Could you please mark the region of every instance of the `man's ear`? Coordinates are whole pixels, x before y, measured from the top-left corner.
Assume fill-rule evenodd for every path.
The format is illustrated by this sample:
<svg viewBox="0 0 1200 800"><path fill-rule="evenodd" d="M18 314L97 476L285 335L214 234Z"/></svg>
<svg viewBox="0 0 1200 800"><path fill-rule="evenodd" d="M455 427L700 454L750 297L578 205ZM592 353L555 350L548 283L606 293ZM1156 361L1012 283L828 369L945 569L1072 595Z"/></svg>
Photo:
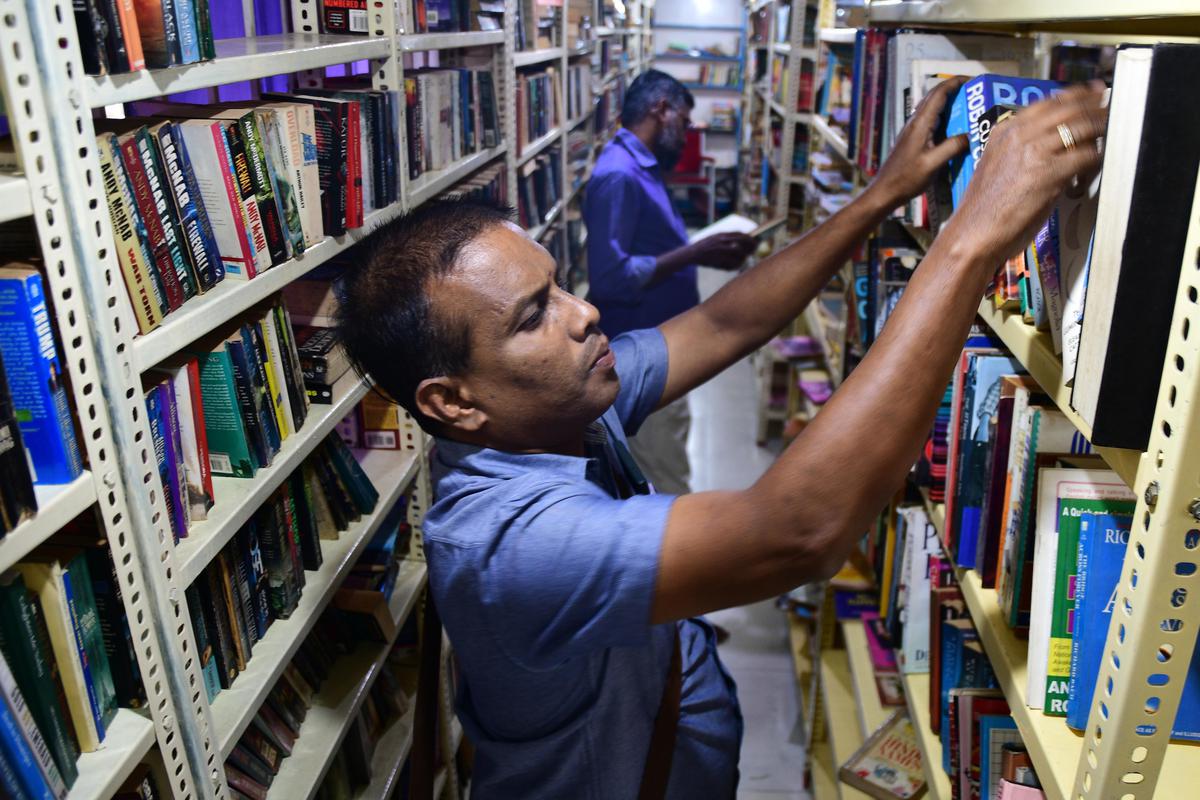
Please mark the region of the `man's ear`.
<svg viewBox="0 0 1200 800"><path fill-rule="evenodd" d="M477 431L484 425L487 419L486 413L475 406L470 391L459 378L440 376L423 380L416 389L415 398L418 407L422 413L448 427L466 431Z"/></svg>
<svg viewBox="0 0 1200 800"><path fill-rule="evenodd" d="M672 109L671 101L665 97L660 97L654 103L652 107L653 116L657 119L660 124L664 124L667 116Z"/></svg>

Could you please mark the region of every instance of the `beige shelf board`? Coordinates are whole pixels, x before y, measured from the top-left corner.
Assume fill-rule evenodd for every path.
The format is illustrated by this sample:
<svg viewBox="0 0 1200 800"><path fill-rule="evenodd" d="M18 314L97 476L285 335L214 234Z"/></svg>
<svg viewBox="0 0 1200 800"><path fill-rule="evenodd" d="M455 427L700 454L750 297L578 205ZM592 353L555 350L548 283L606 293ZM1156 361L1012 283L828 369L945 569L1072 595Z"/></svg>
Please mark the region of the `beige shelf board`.
<svg viewBox="0 0 1200 800"><path fill-rule="evenodd" d="M1200 7L1192 0L1059 0L1051 4L1038 0L921 0L912 3L895 0L874 0L867 9L871 23L954 25L1045 30L1116 31L1186 35L1200 29Z"/></svg>
<svg viewBox="0 0 1200 800"><path fill-rule="evenodd" d="M506 152L508 146L503 143L495 147L472 154L443 169L424 173L414 180L409 182L406 189L408 207L413 208L442 193L449 189Z"/></svg>
<svg viewBox="0 0 1200 800"><path fill-rule="evenodd" d="M556 126L541 136L528 142L519 152L517 162L519 167L538 155L552 145L558 142L561 137L561 128Z"/></svg>
<svg viewBox="0 0 1200 800"><path fill-rule="evenodd" d="M0 573L23 559L28 553L41 544L66 524L95 503L97 498L93 474L85 469L75 480L67 484L39 486L34 487L39 509L36 516L20 524L0 539Z"/></svg>
<svg viewBox="0 0 1200 800"><path fill-rule="evenodd" d="M248 280L225 279L204 294L191 299L180 308L167 316L157 329L134 339L132 347L135 367L142 373L240 314L363 239L379 225L396 217L401 213L401 203L394 203L383 209L373 211L366 215L363 226L336 237L326 237L299 256L271 268Z"/></svg>
<svg viewBox="0 0 1200 800"><path fill-rule="evenodd" d="M112 797L137 766L146 756L155 742L155 731L153 723L139 712L121 707L108 728L105 737L98 750L80 755L77 763L78 777L66 796L66 800L105 800Z"/></svg>
<svg viewBox="0 0 1200 800"><path fill-rule="evenodd" d="M399 36L399 47L402 52L408 52L470 48L483 46L504 45L504 30L496 31L482 31L412 34L407 34Z"/></svg>
<svg viewBox="0 0 1200 800"><path fill-rule="evenodd" d="M1082 737L1070 729L1063 718L1049 716L1027 706L1027 642L1016 637L1007 625L995 590L983 588L978 573L972 570L958 570L960 588L987 654L1047 796L1051 800L1065 800L1069 797L1082 747ZM1175 743L1169 745L1155 794L1165 797L1188 796L1200 779L1200 746ZM941 536L945 506L931 504L926 500L931 519Z"/></svg>
<svg viewBox="0 0 1200 800"><path fill-rule="evenodd" d="M556 60L563 58L565 50L561 47L553 47L531 50L520 51L513 53L513 62L515 67L519 68L526 67Z"/></svg>
<svg viewBox="0 0 1200 800"><path fill-rule="evenodd" d="M193 524L187 537L180 540L175 549L176 569L180 572L184 585L190 585L234 535L258 510L267 499L330 433L341 419L351 412L368 390L368 384L351 369L334 386L334 402L328 405L312 404L304 426L285 440L270 466L260 469L253 478L213 477L214 503L206 520Z"/></svg>
<svg viewBox="0 0 1200 800"><path fill-rule="evenodd" d="M812 125L818 134L840 158L850 163L847 140L840 133L833 129L821 115L814 115L812 119Z"/></svg>
<svg viewBox="0 0 1200 800"><path fill-rule="evenodd" d="M928 795L931 800L951 800L951 789L949 777L942 768L942 749L939 737L933 733L931 726L929 698L930 690L930 677L928 673L901 673L909 715L917 737L925 773Z"/></svg>
<svg viewBox="0 0 1200 800"><path fill-rule="evenodd" d="M563 200L558 200L546 215L544 221L540 224L529 228L528 232L531 238L540 242L545 235L554 228L555 224L560 216L565 204Z"/></svg>
<svg viewBox="0 0 1200 800"><path fill-rule="evenodd" d="M845 650L823 649L820 656L821 686L826 712L826 727L832 759L832 773L838 788L838 795L843 800L868 800L869 796L859 790L837 781L837 771L858 749L863 741L855 700L847 654Z"/></svg>
<svg viewBox="0 0 1200 800"><path fill-rule="evenodd" d="M811 779L810 794L814 800L836 800L838 793L837 767L834 763L831 747L827 742L818 742L813 744L810 756L810 767Z"/></svg>
<svg viewBox="0 0 1200 800"><path fill-rule="evenodd" d="M151 98L174 93L306 70L365 59L382 59L388 56L391 46L386 38L322 34L291 33L244 38L217 39L216 59L187 65L84 78L88 105L93 108Z"/></svg>
<svg viewBox="0 0 1200 800"><path fill-rule="evenodd" d="M1054 354L1050 335L1024 323L1020 314L996 310L992 302L986 298L979 305L979 314L1043 389L1048 393L1059 408L1085 437L1091 439L1090 427L1070 406L1071 389L1063 383L1062 360ZM1099 447L1096 450L1127 484L1132 486L1136 478L1138 464L1141 454L1136 451Z"/></svg>
<svg viewBox="0 0 1200 800"><path fill-rule="evenodd" d="M819 39L828 44L853 44L855 41L857 30L856 28L821 28L819 32Z"/></svg>
<svg viewBox="0 0 1200 800"><path fill-rule="evenodd" d="M306 582L298 606L289 618L274 621L263 638L255 646L246 670L237 676L230 688L222 691L210 706L217 740L223 755L228 756L275 683L392 507L416 475L418 464L415 452L371 450L360 452L360 463L380 494L375 510L342 532L337 540L322 540L323 564L318 571L305 573ZM414 598L424 581L425 564L406 561L395 590L396 593L413 592Z"/></svg>
<svg viewBox="0 0 1200 800"><path fill-rule="evenodd" d="M886 722L895 712L894 708L885 707L880 701L864 625L861 621L854 620L841 622L847 657L850 667L857 710L863 741L867 738Z"/></svg>
<svg viewBox="0 0 1200 800"><path fill-rule="evenodd" d="M387 800L397 787L397 783L401 770L411 748L413 740L413 725L416 702L415 697L409 697L408 710L386 730L377 743L370 765L371 782L355 796L354 800Z"/></svg>
<svg viewBox="0 0 1200 800"><path fill-rule="evenodd" d="M30 184L24 175L10 172L2 172L0 176L0 222L6 222L26 217L32 214L32 201Z"/></svg>

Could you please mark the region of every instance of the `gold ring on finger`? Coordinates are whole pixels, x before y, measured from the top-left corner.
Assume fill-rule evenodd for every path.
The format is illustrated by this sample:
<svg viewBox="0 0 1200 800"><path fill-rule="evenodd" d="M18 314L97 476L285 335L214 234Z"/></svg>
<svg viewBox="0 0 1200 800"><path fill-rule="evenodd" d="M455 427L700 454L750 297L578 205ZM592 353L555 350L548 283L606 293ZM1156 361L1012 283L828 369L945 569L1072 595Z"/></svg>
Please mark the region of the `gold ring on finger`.
<svg viewBox="0 0 1200 800"><path fill-rule="evenodd" d="M1069 126L1064 123L1057 124L1057 130L1065 150L1072 151L1076 146L1075 138Z"/></svg>

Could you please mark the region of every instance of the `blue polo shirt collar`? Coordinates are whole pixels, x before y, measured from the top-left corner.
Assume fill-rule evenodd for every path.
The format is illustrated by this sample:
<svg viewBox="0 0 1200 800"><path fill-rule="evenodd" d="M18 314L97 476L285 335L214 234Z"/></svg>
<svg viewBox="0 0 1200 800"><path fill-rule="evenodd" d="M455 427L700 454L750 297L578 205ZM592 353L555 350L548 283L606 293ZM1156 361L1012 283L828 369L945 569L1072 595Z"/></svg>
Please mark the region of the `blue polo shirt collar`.
<svg viewBox="0 0 1200 800"><path fill-rule="evenodd" d="M659 166L657 159L645 146L638 137L626 128L620 128L614 138L630 152L637 164L643 168L653 170Z"/></svg>
<svg viewBox="0 0 1200 800"><path fill-rule="evenodd" d="M585 477L590 458L550 453L513 453L437 437L436 459L441 467L452 474L456 471L466 475L474 475L499 479L510 479L534 471L549 475L568 475L581 478Z"/></svg>

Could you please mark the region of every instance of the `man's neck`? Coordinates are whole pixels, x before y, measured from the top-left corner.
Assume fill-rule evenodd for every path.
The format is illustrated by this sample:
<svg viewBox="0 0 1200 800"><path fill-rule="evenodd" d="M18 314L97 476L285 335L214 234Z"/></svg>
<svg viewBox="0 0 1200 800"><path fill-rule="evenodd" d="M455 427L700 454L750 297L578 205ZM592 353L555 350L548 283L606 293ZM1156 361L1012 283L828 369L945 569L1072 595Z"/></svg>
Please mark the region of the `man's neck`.
<svg viewBox="0 0 1200 800"><path fill-rule="evenodd" d="M557 442L538 441L535 445L531 440L499 438L482 431L463 431L452 429L444 429L438 433L439 437L462 443L514 454L554 454L580 457L584 455L584 431L578 431Z"/></svg>
<svg viewBox="0 0 1200 800"><path fill-rule="evenodd" d="M658 133L657 127L653 121L648 118L632 127L625 128L636 137L650 153L654 154L654 143Z"/></svg>

